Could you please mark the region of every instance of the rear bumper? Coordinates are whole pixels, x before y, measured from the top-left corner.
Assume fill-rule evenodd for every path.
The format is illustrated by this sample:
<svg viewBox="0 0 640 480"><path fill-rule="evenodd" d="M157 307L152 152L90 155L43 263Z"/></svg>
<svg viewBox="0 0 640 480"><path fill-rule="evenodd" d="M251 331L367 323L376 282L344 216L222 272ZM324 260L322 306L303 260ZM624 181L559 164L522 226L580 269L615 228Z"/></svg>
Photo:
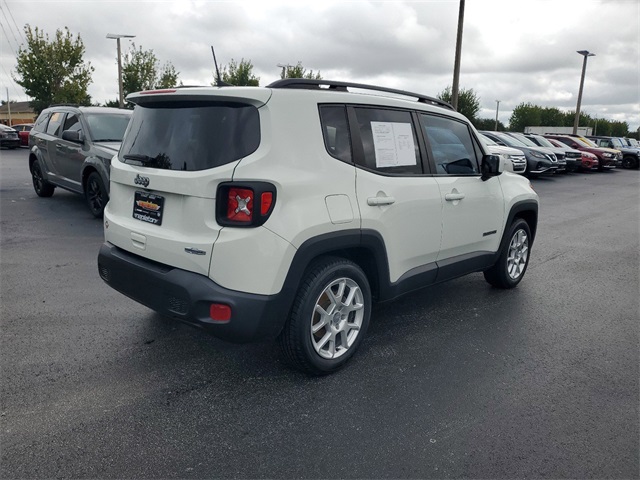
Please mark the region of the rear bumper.
<svg viewBox="0 0 640 480"><path fill-rule="evenodd" d="M20 140L18 139L1 139L0 142L0 147L16 148L20 146Z"/></svg>
<svg viewBox="0 0 640 480"><path fill-rule="evenodd" d="M287 317L288 304L283 301L282 295L260 295L244 293L223 288L205 276L149 260L130 253L107 242L102 245L98 257L98 270L101 277L108 285L123 294L161 314L206 330L215 336L228 341L242 343L276 337L281 330ZM211 303L225 304L231 307L231 319L226 323L217 323L209 317Z"/></svg>

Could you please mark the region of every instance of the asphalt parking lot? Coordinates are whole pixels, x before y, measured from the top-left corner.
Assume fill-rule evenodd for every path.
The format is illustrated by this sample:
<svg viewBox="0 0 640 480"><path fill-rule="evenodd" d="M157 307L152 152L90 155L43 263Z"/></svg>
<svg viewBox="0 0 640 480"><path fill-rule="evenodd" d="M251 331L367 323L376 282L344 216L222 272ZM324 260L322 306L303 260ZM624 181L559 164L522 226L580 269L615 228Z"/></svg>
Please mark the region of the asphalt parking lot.
<svg viewBox="0 0 640 480"><path fill-rule="evenodd" d="M52 199L35 196L27 168L27 149L0 151L1 385L1 478L536 478L639 478L640 324L639 240L640 236L640 171L576 173L532 180L541 200L539 227L528 272L516 290L506 292L490 288L479 273L412 294L375 308L367 337L354 359L339 373L323 378L309 378L283 365L273 342L239 346L228 344L161 317L107 287L97 275L96 258L102 239L102 223L94 219L80 196L57 189Z"/></svg>

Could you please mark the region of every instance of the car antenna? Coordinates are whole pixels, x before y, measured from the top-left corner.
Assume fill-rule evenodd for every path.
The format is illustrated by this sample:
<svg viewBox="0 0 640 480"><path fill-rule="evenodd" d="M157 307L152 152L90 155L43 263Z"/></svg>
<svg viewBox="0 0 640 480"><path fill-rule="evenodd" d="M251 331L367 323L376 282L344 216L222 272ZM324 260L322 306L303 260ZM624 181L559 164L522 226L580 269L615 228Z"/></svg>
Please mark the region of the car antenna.
<svg viewBox="0 0 640 480"><path fill-rule="evenodd" d="M216 71L216 86L220 87L231 86L233 86L232 85L223 81L220 75L213 46L211 46L211 48L213 56L214 64Z"/></svg>

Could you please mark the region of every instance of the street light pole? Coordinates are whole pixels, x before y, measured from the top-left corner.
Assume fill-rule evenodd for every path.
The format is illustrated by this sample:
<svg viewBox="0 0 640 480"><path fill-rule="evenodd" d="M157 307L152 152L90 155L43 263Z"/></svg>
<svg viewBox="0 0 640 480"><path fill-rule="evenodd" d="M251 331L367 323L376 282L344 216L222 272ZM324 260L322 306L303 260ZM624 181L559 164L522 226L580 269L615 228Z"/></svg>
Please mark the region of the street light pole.
<svg viewBox="0 0 640 480"><path fill-rule="evenodd" d="M457 110L458 106L458 100L459 80L461 57L462 40L464 16L464 12L465 0L460 0L459 8L458 27L457 32L456 47L454 67L453 86L452 84L451 102L452 106Z"/></svg>
<svg viewBox="0 0 640 480"><path fill-rule="evenodd" d="M289 64L282 64L280 63L276 66L282 68L281 79L285 79L286 78L287 70L293 66Z"/></svg>
<svg viewBox="0 0 640 480"><path fill-rule="evenodd" d="M495 126L494 131L498 131L498 118L499 106L500 100L496 100L497 105L496 107L496 111Z"/></svg>
<svg viewBox="0 0 640 480"><path fill-rule="evenodd" d="M576 110L573 129L573 134L577 134L577 130L579 125L579 120L581 104L583 89L585 75L587 62L587 58L591 56L595 56L596 55L585 50L576 52L584 57L581 77Z"/></svg>
<svg viewBox="0 0 640 480"><path fill-rule="evenodd" d="M122 73L121 54L121 45L120 38L135 38L135 35L117 34L107 34L106 38L111 39L116 39L117 43L118 74L119 94L119 108L124 108L123 89Z"/></svg>

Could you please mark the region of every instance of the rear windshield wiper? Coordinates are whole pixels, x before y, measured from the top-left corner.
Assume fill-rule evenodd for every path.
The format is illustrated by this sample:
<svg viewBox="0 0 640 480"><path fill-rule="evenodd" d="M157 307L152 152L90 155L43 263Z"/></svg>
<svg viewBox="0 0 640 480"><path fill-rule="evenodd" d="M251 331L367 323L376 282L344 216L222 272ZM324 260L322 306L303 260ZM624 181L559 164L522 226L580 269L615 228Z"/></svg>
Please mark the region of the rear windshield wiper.
<svg viewBox="0 0 640 480"><path fill-rule="evenodd" d="M96 142L122 142L122 139L112 138L104 138L106 139L101 139L93 140Z"/></svg>
<svg viewBox="0 0 640 480"><path fill-rule="evenodd" d="M126 160L137 161L137 162L146 163L150 163L156 160L156 158L148 156L149 155L139 154L126 154L122 157Z"/></svg>

